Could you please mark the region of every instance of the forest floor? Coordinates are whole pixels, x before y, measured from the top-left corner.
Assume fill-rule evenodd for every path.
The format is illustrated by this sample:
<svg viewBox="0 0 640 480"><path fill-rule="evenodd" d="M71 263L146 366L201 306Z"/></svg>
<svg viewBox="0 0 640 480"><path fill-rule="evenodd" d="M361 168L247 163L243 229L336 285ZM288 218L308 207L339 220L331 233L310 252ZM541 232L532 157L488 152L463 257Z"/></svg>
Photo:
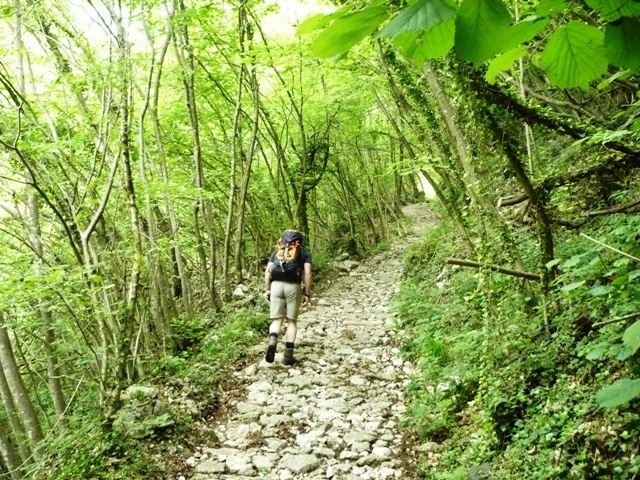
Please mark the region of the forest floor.
<svg viewBox="0 0 640 480"><path fill-rule="evenodd" d="M263 478L276 480L299 479L322 479L351 480L415 478L415 443L398 427L404 415L403 392L412 373L412 366L400 357L397 342L398 331L391 302L399 287L406 248L438 221L426 202L405 207L404 212L412 221L411 234L392 243L390 248L364 261L348 274L338 278L322 292L299 318L295 365L288 367L282 364L283 338L281 334L274 364L265 363L266 338L249 352L250 362L234 373L233 394L228 394L228 403L206 428L214 433L215 442L195 447L182 472L173 478L198 480Z"/></svg>

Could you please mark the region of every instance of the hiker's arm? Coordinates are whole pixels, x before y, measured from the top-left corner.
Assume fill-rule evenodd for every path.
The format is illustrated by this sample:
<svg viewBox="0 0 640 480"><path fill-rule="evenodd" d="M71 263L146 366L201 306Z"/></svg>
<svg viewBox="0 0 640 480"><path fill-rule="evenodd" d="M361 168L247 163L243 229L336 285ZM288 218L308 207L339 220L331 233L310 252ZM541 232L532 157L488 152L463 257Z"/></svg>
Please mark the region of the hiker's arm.
<svg viewBox="0 0 640 480"><path fill-rule="evenodd" d="M303 295L304 305L310 302L312 283L312 269L310 263L304 263L304 286Z"/></svg>
<svg viewBox="0 0 640 480"><path fill-rule="evenodd" d="M265 270L264 280L265 282L265 291L269 291L270 290L271 278L271 270L273 266L273 262L269 262Z"/></svg>

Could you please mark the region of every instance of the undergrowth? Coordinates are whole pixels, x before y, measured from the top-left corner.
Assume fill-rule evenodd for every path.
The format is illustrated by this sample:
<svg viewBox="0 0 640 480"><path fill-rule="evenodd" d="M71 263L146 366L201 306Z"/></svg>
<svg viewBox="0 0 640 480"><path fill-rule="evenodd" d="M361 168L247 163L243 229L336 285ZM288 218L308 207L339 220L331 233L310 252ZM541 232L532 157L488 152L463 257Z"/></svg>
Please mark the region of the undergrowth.
<svg viewBox="0 0 640 480"><path fill-rule="evenodd" d="M556 259L551 266L559 270L551 293L544 303L538 284L527 290L519 279L489 271L441 265L442 256L462 256L452 226L445 221L409 250L405 262L405 278L395 304L403 332L403 355L415 363L416 372L407 388L408 414L404 426L423 441L420 474L423 479L514 478L573 478L632 479L640 472L638 399L622 405L619 409L602 409L596 400L598 392L618 378L639 376L640 366L621 339L631 321L609 321L640 310L640 266L635 261L582 236L560 231L556 237ZM639 215L626 215L595 222L582 232L637 257L639 252ZM527 245L525 239L517 239L529 268L536 272L532 245Z"/></svg>
<svg viewBox="0 0 640 480"><path fill-rule="evenodd" d="M135 419L138 432L147 432L142 438L130 438L101 424L99 408L89 401L97 395L89 384L81 389L69 418L72 428L57 437L52 435L45 448L49 453L43 462L32 468L29 478L37 479L76 480L80 479L119 480L172 478L172 461L183 464L180 450L198 435L196 422L213 414L219 406L218 393L229 375L230 369L246 356L248 346L255 344L268 328L266 304L259 303L253 308L239 308L231 304L223 311L190 321L181 318L174 321L175 332L181 340L179 353L161 358L153 364L143 384L157 387L165 397L177 397L198 406L199 414L195 416L178 408L171 409L171 420L158 423L153 416L143 420ZM149 428L143 429L145 421Z"/></svg>

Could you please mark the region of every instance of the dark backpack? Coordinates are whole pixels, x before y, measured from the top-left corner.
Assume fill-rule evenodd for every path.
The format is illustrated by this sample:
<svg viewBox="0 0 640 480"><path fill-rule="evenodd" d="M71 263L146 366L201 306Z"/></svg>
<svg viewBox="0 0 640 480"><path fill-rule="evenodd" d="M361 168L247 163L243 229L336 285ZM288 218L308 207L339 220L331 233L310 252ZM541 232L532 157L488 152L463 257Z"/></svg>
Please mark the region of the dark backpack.
<svg viewBox="0 0 640 480"><path fill-rule="evenodd" d="M283 233L276 246L271 273L271 279L274 280L289 282L300 282L302 278L303 265L302 252L304 237L300 232L293 230L288 230Z"/></svg>

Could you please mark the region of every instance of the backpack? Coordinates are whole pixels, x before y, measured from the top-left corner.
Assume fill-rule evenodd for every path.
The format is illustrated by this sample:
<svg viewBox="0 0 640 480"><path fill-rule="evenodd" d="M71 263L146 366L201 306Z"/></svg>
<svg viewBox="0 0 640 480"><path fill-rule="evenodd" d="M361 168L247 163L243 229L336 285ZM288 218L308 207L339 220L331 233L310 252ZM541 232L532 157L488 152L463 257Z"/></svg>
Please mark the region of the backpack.
<svg viewBox="0 0 640 480"><path fill-rule="evenodd" d="M304 237L300 232L293 230L286 230L280 238L276 246L271 274L271 279L274 280L289 282L300 282L302 278L303 265L302 264L302 245L304 241Z"/></svg>

